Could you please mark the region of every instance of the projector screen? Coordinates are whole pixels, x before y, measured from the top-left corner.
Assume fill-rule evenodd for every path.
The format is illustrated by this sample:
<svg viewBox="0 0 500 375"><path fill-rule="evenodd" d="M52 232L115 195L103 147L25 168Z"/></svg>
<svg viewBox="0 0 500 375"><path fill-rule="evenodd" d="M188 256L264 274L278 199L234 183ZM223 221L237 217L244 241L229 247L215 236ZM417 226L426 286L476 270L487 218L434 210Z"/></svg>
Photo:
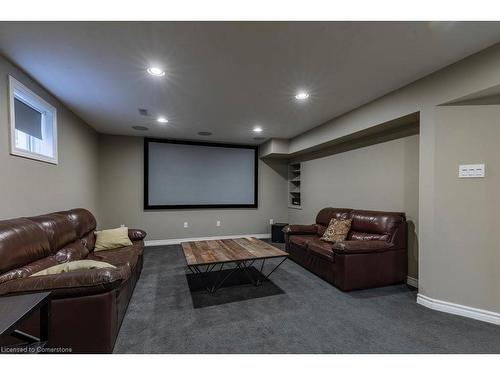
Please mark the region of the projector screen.
<svg viewBox="0 0 500 375"><path fill-rule="evenodd" d="M257 147L211 143L190 142L145 138L144 149L144 209L212 208L228 208L257 207L257 168L258 162Z"/></svg>

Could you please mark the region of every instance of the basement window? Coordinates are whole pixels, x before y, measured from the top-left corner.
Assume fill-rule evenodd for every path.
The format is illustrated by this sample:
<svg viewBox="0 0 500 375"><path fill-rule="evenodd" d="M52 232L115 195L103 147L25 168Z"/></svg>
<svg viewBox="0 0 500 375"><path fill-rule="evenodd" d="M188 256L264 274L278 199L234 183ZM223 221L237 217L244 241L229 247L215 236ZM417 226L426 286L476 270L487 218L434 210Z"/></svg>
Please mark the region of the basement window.
<svg viewBox="0 0 500 375"><path fill-rule="evenodd" d="M11 154L54 164L58 164L57 149L57 116L56 109L14 78L9 75L10 115L10 120Z"/></svg>

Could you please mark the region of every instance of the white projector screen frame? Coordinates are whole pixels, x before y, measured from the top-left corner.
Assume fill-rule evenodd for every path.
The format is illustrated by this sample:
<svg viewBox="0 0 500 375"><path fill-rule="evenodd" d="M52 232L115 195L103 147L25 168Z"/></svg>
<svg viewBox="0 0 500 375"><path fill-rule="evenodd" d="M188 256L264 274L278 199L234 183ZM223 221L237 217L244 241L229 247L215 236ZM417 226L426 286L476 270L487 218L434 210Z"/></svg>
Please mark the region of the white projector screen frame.
<svg viewBox="0 0 500 375"><path fill-rule="evenodd" d="M150 138L144 138L144 210L171 209L187 209L210 208L258 208L258 146L240 145L203 142L181 141L164 139ZM237 203L212 203L208 204L204 203L176 204L159 204L156 202L151 205L150 200L150 145L156 143L165 143L181 145L209 147L216 147L238 149L247 149L253 151L253 173L254 177L253 186L253 202Z"/></svg>

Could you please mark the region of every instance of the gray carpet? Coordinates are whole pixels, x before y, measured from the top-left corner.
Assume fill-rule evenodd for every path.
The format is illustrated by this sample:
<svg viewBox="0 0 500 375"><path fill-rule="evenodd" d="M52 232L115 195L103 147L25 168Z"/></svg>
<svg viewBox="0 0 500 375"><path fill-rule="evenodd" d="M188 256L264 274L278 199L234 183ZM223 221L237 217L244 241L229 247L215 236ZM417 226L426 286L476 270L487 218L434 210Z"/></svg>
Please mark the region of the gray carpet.
<svg viewBox="0 0 500 375"><path fill-rule="evenodd" d="M500 327L495 325L434 311L416 304L416 291L401 285L347 293L343 293L290 260L286 261L271 277L272 282L267 282L259 287L242 283L237 273L230 278L233 284L210 296L196 284L197 280L186 276L186 269L180 245L146 248L144 256L144 268L131 300L115 346L115 353L500 353Z"/></svg>

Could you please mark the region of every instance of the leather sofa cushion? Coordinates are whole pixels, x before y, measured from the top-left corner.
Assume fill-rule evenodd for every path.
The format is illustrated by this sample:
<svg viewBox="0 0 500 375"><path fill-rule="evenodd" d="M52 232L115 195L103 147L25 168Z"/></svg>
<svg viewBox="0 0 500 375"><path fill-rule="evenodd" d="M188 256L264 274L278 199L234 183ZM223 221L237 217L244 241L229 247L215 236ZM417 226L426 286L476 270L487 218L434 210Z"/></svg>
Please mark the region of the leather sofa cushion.
<svg viewBox="0 0 500 375"><path fill-rule="evenodd" d="M349 219L350 217L351 209L341 208L332 208L322 208L317 215L316 219L316 223L322 226L327 227L333 218L338 219Z"/></svg>
<svg viewBox="0 0 500 375"><path fill-rule="evenodd" d="M70 221L72 223L77 235L77 237L82 238L87 234L94 231L96 228L96 220L92 213L85 209L81 208L78 208L67 211L55 212L58 214L65 215Z"/></svg>
<svg viewBox="0 0 500 375"><path fill-rule="evenodd" d="M1 275L0 276L0 284L12 280L27 277L34 273L52 266L58 264L57 260L56 260L55 256L49 256L36 261L26 265L9 271Z"/></svg>
<svg viewBox="0 0 500 375"><path fill-rule="evenodd" d="M34 277L50 275L54 275L66 272L72 272L82 270L86 270L108 268L116 268L116 267L108 263L92 260L87 259L85 260L80 260L67 262L55 265L42 270L35 273L28 277Z"/></svg>
<svg viewBox="0 0 500 375"><path fill-rule="evenodd" d="M311 254L319 257L331 262L333 262L334 258L333 260L334 253L332 249L332 244L318 239L317 239L310 241L308 244L307 249Z"/></svg>
<svg viewBox="0 0 500 375"><path fill-rule="evenodd" d="M0 274L35 261L50 255L50 246L48 238L41 226L34 222L24 218L0 221Z"/></svg>
<svg viewBox="0 0 500 375"><path fill-rule="evenodd" d="M61 249L54 255L58 263L62 263L79 260L84 259L88 256L89 252L87 248L83 244L81 240L77 240Z"/></svg>
<svg viewBox="0 0 500 375"><path fill-rule="evenodd" d="M66 272L54 275L49 275L16 279L0 284L0 295L6 295L14 293L33 293L41 291L51 291L52 298L74 297L97 294L105 292L118 287L122 282L130 277L131 271L129 267L125 267L94 269L71 272Z"/></svg>
<svg viewBox="0 0 500 375"><path fill-rule="evenodd" d="M95 244L96 237L93 231L92 231L88 233L83 237L81 239L82 244L85 246L88 251L93 251Z"/></svg>
<svg viewBox="0 0 500 375"><path fill-rule="evenodd" d="M66 216L59 214L49 214L28 218L28 219L35 222L41 226L45 232L48 238L51 252L54 253L77 238L76 232L72 224Z"/></svg>
<svg viewBox="0 0 500 375"><path fill-rule="evenodd" d="M362 241L370 241L374 240L387 241L389 240L389 235L385 234L364 233L360 232L350 231L349 236L348 234L347 240Z"/></svg>
<svg viewBox="0 0 500 375"><path fill-rule="evenodd" d="M391 250L395 247L390 243L385 241L379 241L376 240L372 241L350 241L338 242L333 244L332 248L335 253L355 254L366 253L382 252Z"/></svg>
<svg viewBox="0 0 500 375"><path fill-rule="evenodd" d="M394 213L371 211L353 210L351 215L352 221L351 230L355 232L392 235L395 231L396 227L404 221L405 221L405 213Z"/></svg>
<svg viewBox="0 0 500 375"><path fill-rule="evenodd" d="M132 246L129 246L111 250L96 252L89 254L88 259L90 259L104 262L109 263L116 266L127 266L133 269L138 261L138 257L142 254L143 246L141 242L134 242Z"/></svg>
<svg viewBox="0 0 500 375"><path fill-rule="evenodd" d="M290 235L289 240L289 242L302 247L307 247L308 243L313 240L318 239L318 235Z"/></svg>
<svg viewBox="0 0 500 375"><path fill-rule="evenodd" d="M45 257L23 266L9 271L0 275L0 283L20 278L28 277L31 275L40 271L59 264L71 261L80 260L86 258L89 254L88 250L84 247L80 240L78 240L66 246L62 249L52 256Z"/></svg>

